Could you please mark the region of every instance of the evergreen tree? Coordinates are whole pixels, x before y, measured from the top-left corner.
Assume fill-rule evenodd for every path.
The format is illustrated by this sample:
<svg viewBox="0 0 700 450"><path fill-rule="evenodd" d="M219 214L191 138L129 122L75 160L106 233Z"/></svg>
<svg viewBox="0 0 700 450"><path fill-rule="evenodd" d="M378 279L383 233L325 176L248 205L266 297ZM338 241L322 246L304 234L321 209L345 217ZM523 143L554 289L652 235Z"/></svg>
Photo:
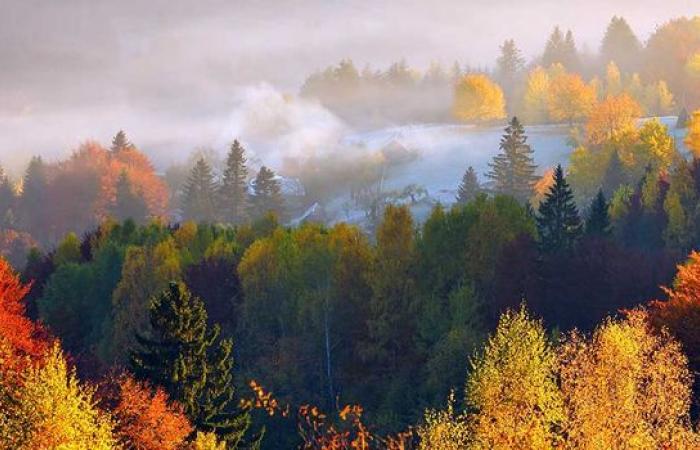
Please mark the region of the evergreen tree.
<svg viewBox="0 0 700 450"><path fill-rule="evenodd" d="M591 204L589 214L586 220L585 227L585 234L589 236L606 237L611 234L611 228L609 212L608 210L609 206L601 188L598 192Z"/></svg>
<svg viewBox="0 0 700 450"><path fill-rule="evenodd" d="M507 100L508 106L514 103L515 92L518 79L523 70L525 61L515 43L514 39L507 39L500 48L502 54L497 58L496 77L503 90Z"/></svg>
<svg viewBox="0 0 700 450"><path fill-rule="evenodd" d="M613 150L606 170L603 176L602 184L602 188L606 196L610 196L622 185L626 183L625 170L621 161L617 150Z"/></svg>
<svg viewBox="0 0 700 450"><path fill-rule="evenodd" d="M575 242L581 234L581 223L573 197L572 191L565 179L561 165L557 165L554 176L554 182L539 207L537 218L537 222L542 249L547 252L555 252L572 249Z"/></svg>
<svg viewBox="0 0 700 450"><path fill-rule="evenodd" d="M642 47L640 42L624 18L616 16L614 16L608 26L601 44L600 53L603 67L614 61L623 73L632 73L637 69L640 53Z"/></svg>
<svg viewBox="0 0 700 450"><path fill-rule="evenodd" d="M463 176L462 181L458 188L457 203L463 205L469 203L475 199L481 190L476 173L472 166L469 166Z"/></svg>
<svg viewBox="0 0 700 450"><path fill-rule="evenodd" d="M129 141L126 136L125 132L123 130L119 130L112 140L111 151L115 153L125 149L130 148L133 146Z"/></svg>
<svg viewBox="0 0 700 450"><path fill-rule="evenodd" d="M46 205L48 190L48 183L45 164L40 156L35 156L31 160L26 170L23 180L23 186L22 193L18 200L18 215L20 226L34 236L39 239L47 236L47 231L50 223L46 207L37 207L37 205Z"/></svg>
<svg viewBox="0 0 700 450"><path fill-rule="evenodd" d="M130 181L126 171L122 171L116 183L116 198L111 212L114 217L120 221L131 219L138 223L144 223L149 213L147 205L142 196L135 192L134 188Z"/></svg>
<svg viewBox="0 0 700 450"><path fill-rule="evenodd" d="M678 116L676 124L676 128L679 129L683 129L687 128L689 120L689 115L688 111L686 107L683 107Z"/></svg>
<svg viewBox="0 0 700 450"><path fill-rule="evenodd" d="M16 198L14 189L11 181L1 166L0 167L0 228L11 227L14 225L14 214L15 200Z"/></svg>
<svg viewBox="0 0 700 450"><path fill-rule="evenodd" d="M221 209L224 221L231 223L243 223L247 217L248 210L247 197L247 173L245 153L244 149L236 139L232 145L228 155L220 192Z"/></svg>
<svg viewBox="0 0 700 450"><path fill-rule="evenodd" d="M270 212L274 212L278 215L282 216L284 212L284 205L281 193L281 187L280 183L276 178L274 172L266 167L262 166L256 177L254 184L254 194L251 200L251 205L255 218L259 218Z"/></svg>
<svg viewBox="0 0 700 450"><path fill-rule="evenodd" d="M578 72L580 63L578 53L572 31L571 30L567 30L564 41L563 49L562 64L570 71L574 72Z"/></svg>
<svg viewBox="0 0 700 450"><path fill-rule="evenodd" d="M242 448L243 440L251 422L249 410L238 408L232 376L232 340L219 338L219 326L207 327L207 314L202 301L191 295L184 285L173 282L168 288L152 300L150 310L151 337L137 335L138 349L132 352L131 365L135 375L139 378L163 387L171 397L182 405L186 414L200 431L213 431L228 443L228 448Z"/></svg>
<svg viewBox="0 0 700 450"><path fill-rule="evenodd" d="M493 188L496 193L513 196L522 203L526 202L532 194L532 189L537 179L535 175L536 166L533 157L533 150L527 142L527 137L522 126L515 116L506 128L500 143L501 153L495 156L489 165L491 170L486 176L493 181Z"/></svg>
<svg viewBox="0 0 700 450"><path fill-rule="evenodd" d="M547 68L556 63L564 63L563 59L564 49L564 37L559 27L557 25L552 32L546 44L542 59L542 65Z"/></svg>
<svg viewBox="0 0 700 450"><path fill-rule="evenodd" d="M211 168L204 158L200 158L196 163L192 170L184 188L182 208L183 218L187 220L193 220L213 222L217 219L216 200L217 187L212 172Z"/></svg>

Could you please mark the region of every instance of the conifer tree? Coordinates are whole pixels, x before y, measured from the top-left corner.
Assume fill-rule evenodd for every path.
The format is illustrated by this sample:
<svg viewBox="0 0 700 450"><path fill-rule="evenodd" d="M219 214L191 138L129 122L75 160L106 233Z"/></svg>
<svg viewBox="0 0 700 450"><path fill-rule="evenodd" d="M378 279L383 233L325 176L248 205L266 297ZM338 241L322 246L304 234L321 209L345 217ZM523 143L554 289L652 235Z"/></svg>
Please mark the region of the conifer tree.
<svg viewBox="0 0 700 450"><path fill-rule="evenodd" d="M481 190L476 172L470 165L463 175L462 181L458 188L457 203L464 205L474 200Z"/></svg>
<svg viewBox="0 0 700 450"><path fill-rule="evenodd" d="M515 43L514 39L508 39L500 46L501 54L497 59L496 78L503 89L507 100L507 104L510 105L514 102L514 96L518 79L524 68L525 61Z"/></svg>
<svg viewBox="0 0 700 450"><path fill-rule="evenodd" d="M491 170L486 176L493 181L493 188L496 193L513 196L519 201L523 203L532 195L532 189L537 179L535 175L536 166L533 159L533 151L527 142L527 138L523 127L515 116L506 128L500 143L500 152L489 165Z"/></svg>
<svg viewBox="0 0 700 450"><path fill-rule="evenodd" d="M603 192L610 197L621 185L625 184L625 173L623 165L618 153L617 150L613 150L608 166L603 176L602 185Z"/></svg>
<svg viewBox="0 0 700 450"><path fill-rule="evenodd" d="M48 183L45 163L40 156L35 156L31 160L26 170L23 180L23 186L22 193L18 200L18 217L22 228L38 238L47 235L47 230L50 224L47 216L47 211L45 207L37 207L37 205L46 205L46 201L48 192Z"/></svg>
<svg viewBox="0 0 700 450"><path fill-rule="evenodd" d="M249 410L238 408L232 376L233 361L232 354L232 340L219 338L219 326L207 327L207 314L202 301L192 296L183 284L172 282L168 288L152 300L149 313L150 317L151 333L149 337L137 335L138 348L132 352L131 365L135 375L142 380L147 380L164 388L172 398L182 405L186 414L200 431L213 431L228 443L230 449L242 448L244 438L251 422Z"/></svg>
<svg viewBox="0 0 700 450"><path fill-rule="evenodd" d="M586 220L585 227L585 234L589 236L602 237L608 237L611 233L611 228L609 212L608 210L609 206L601 188L598 192L591 204L589 214Z"/></svg>
<svg viewBox="0 0 700 450"><path fill-rule="evenodd" d="M149 212L146 202L141 195L135 191L126 171L122 171L116 183L116 191L115 202L112 208L112 215L117 219L121 221L128 219L132 219L138 223L143 223L147 217Z"/></svg>
<svg viewBox="0 0 700 450"><path fill-rule="evenodd" d="M611 62L615 62L624 73L631 73L635 71L637 67L639 59L639 54L642 47L639 40L623 17L614 16L611 20L607 28L601 44L600 52L602 65L606 65Z"/></svg>
<svg viewBox="0 0 700 450"><path fill-rule="evenodd" d="M690 116L686 107L683 107L680 112L677 119L676 126L677 129L682 129L687 128Z"/></svg>
<svg viewBox="0 0 700 450"><path fill-rule="evenodd" d="M542 249L547 252L555 252L572 249L574 244L581 234L581 223L573 197L573 193L565 179L561 165L557 165L554 176L554 182L539 207L537 218L537 222Z"/></svg>
<svg viewBox="0 0 700 450"><path fill-rule="evenodd" d="M542 59L542 65L547 68L556 63L564 63L563 59L564 37L560 29L557 25L552 32L546 44Z"/></svg>
<svg viewBox="0 0 700 450"><path fill-rule="evenodd" d="M217 188L211 168L204 158L200 158L192 169L184 189L182 207L183 218L187 220L194 220L210 222L214 222L217 217L216 204L216 199Z"/></svg>
<svg viewBox="0 0 700 450"><path fill-rule="evenodd" d="M232 145L228 155L219 197L221 202L221 210L224 221L231 223L236 223L240 224L246 220L248 211L247 194L247 174L245 150L236 139Z"/></svg>
<svg viewBox="0 0 700 450"><path fill-rule="evenodd" d="M254 184L254 195L251 199L251 206L254 214L254 218L259 218L270 212L273 212L281 216L284 212L284 205L281 193L281 187L280 183L275 177L275 173L266 167L262 166L256 177Z"/></svg>
<svg viewBox="0 0 700 450"><path fill-rule="evenodd" d="M4 170L0 165L0 228L9 227L13 225L14 220L10 219L14 217L15 193L11 181L4 171Z"/></svg>
<svg viewBox="0 0 700 450"><path fill-rule="evenodd" d="M116 153L122 150L129 148L133 146L129 141L126 136L125 132L123 130L119 130L113 138L112 143L110 148L112 152Z"/></svg>

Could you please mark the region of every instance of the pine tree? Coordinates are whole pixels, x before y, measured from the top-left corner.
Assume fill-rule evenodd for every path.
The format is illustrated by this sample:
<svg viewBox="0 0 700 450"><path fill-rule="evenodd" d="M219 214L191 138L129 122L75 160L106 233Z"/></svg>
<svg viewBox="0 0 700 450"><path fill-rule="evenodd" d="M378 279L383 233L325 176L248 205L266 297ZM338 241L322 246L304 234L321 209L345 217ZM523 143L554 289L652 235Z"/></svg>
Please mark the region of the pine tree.
<svg viewBox="0 0 700 450"><path fill-rule="evenodd" d="M639 40L623 17L614 16L611 20L607 28L601 44L600 54L602 64L606 65L611 62L615 62L624 73L632 73L637 69L640 53L642 46Z"/></svg>
<svg viewBox="0 0 700 450"><path fill-rule="evenodd" d="M212 172L211 168L204 158L200 158L196 163L192 170L184 188L182 208L183 218L187 220L194 220L210 222L214 222L217 217L216 205L217 203L217 187Z"/></svg>
<svg viewBox="0 0 700 450"><path fill-rule="evenodd" d="M221 208L224 221L231 223L236 223L240 224L246 220L248 211L247 196L247 170L246 165L245 150L236 139L232 145L228 155L219 197L221 204Z"/></svg>
<svg viewBox="0 0 700 450"><path fill-rule="evenodd" d="M31 160L26 170L23 180L23 187L21 195L18 200L18 215L20 226L34 236L40 239L48 234L47 230L50 225L48 218L47 209L43 207L37 207L37 205L46 205L48 190L48 183L45 163L40 156L35 156Z"/></svg>
<svg viewBox="0 0 700 450"><path fill-rule="evenodd" d="M145 201L141 195L135 191L126 171L122 171L116 183L116 192L115 201L111 212L114 217L121 221L128 219L132 219L138 223L144 223L149 213L147 205Z"/></svg>
<svg viewBox="0 0 700 450"><path fill-rule="evenodd" d="M542 65L547 68L556 63L564 63L563 59L564 37L559 27L556 26L550 36L546 44L542 59Z"/></svg>
<svg viewBox="0 0 700 450"><path fill-rule="evenodd" d="M547 252L555 252L572 249L574 244L581 234L581 223L573 197L573 193L565 179L561 165L557 165L554 176L554 182L539 207L537 218L537 222L542 249Z"/></svg>
<svg viewBox="0 0 700 450"><path fill-rule="evenodd" d="M260 218L272 211L278 215L282 216L284 212L284 205L281 193L281 187L280 183L275 177L275 173L266 167L262 166L256 177L254 184L254 194L251 200L251 205L253 212L254 218Z"/></svg>
<svg viewBox="0 0 700 450"><path fill-rule="evenodd" d="M585 234L589 236L602 237L608 237L611 233L611 228L609 212L609 206L601 188L598 192L591 204L589 214L586 220L585 227Z"/></svg>
<svg viewBox="0 0 700 450"><path fill-rule="evenodd" d="M9 227L14 226L14 212L16 196L12 183L2 167L0 165L0 228Z"/></svg>
<svg viewBox="0 0 700 450"><path fill-rule="evenodd" d="M537 179L535 175L536 166L533 157L533 150L527 143L527 137L522 126L515 116L506 128L500 143L501 153L495 156L490 164L491 171L486 175L494 184L493 188L496 193L513 196L522 203L526 202L532 194L532 189Z"/></svg>
<svg viewBox="0 0 700 450"><path fill-rule="evenodd" d="M602 188L606 196L610 196L622 185L626 183L625 170L617 150L613 150L608 166L603 176L602 184Z"/></svg>
<svg viewBox="0 0 700 450"><path fill-rule="evenodd" d="M194 425L201 431L213 431L226 441L231 449L240 448L251 421L249 410L238 408L232 376L233 361L232 354L232 340L219 338L219 326L207 327L207 314L202 301L192 296L184 285L173 282L168 288L152 300L149 313L152 332L150 337L137 335L138 349L132 352L131 365L135 375L140 379L149 381L164 388L173 399L179 402Z"/></svg>
<svg viewBox="0 0 700 450"><path fill-rule="evenodd" d="M481 190L476 173L472 166L469 166L463 176L462 181L458 188L457 203L464 205L474 200Z"/></svg>
<svg viewBox="0 0 700 450"><path fill-rule="evenodd" d="M507 104L510 105L513 103L515 91L518 79L523 70L525 61L515 43L514 39L507 39L500 48L501 54L497 60L496 77L498 81L503 89L507 99Z"/></svg>
<svg viewBox="0 0 700 450"><path fill-rule="evenodd" d="M129 148L133 146L129 141L126 136L125 132L123 130L119 130L113 138L111 148L110 148L112 152L116 153L122 150Z"/></svg>

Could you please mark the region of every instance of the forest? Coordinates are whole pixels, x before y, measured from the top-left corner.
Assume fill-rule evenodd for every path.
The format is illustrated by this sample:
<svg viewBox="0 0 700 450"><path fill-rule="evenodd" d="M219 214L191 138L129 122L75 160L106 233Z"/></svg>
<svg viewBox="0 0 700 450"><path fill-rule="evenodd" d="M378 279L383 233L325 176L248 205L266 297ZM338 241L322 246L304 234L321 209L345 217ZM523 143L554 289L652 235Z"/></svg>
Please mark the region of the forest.
<svg viewBox="0 0 700 450"><path fill-rule="evenodd" d="M382 186L388 150L377 165L359 157L338 168L319 158L298 177L258 160L253 145L237 139L229 143L221 159L200 150L185 162L158 168L125 131L118 131L108 143L86 140L64 159L33 157L18 177L0 168L0 449L99 449L170 450L279 449L334 450L581 449L700 449L700 250L700 17L670 19L642 42L622 17L612 17L596 54L577 49L573 31L554 28L539 56L528 62L511 38L503 43L493 69L456 65L448 72L435 63L424 74L399 61L385 70L359 69L348 59L308 76L299 92L356 126L438 122L500 128L500 143L483 174L467 164L449 202L431 202L426 217L416 215L425 187L406 186L401 196ZM560 164L543 168L529 139L530 130L546 123L566 128L569 145ZM357 223L325 219L322 210L335 207L333 193L342 191L364 214ZM397 148L394 158L408 157Z"/></svg>

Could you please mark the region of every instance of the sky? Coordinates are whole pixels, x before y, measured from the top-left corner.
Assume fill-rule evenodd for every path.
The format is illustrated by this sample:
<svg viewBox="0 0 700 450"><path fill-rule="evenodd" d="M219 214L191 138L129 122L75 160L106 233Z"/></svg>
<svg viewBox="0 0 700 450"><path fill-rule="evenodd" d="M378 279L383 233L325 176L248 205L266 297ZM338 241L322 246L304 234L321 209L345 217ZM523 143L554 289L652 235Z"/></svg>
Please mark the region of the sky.
<svg viewBox="0 0 700 450"><path fill-rule="evenodd" d="M61 157L87 138L105 142L122 127L142 149L152 148L156 159L179 158L197 145L216 146L230 138L242 103L249 108L250 89L277 91L272 96L295 95L308 73L349 57L360 67L369 64L379 68L403 57L411 67L424 68L433 60L448 66L455 61L474 66L492 65L502 40L512 37L528 58L537 56L554 25L572 29L580 48L596 51L607 23L613 15L623 15L643 41L657 26L676 16L700 14L698 0L431 0L362 0L216 0L119 0L0 0L0 164L18 168L33 154L45 154L49 159Z"/></svg>

